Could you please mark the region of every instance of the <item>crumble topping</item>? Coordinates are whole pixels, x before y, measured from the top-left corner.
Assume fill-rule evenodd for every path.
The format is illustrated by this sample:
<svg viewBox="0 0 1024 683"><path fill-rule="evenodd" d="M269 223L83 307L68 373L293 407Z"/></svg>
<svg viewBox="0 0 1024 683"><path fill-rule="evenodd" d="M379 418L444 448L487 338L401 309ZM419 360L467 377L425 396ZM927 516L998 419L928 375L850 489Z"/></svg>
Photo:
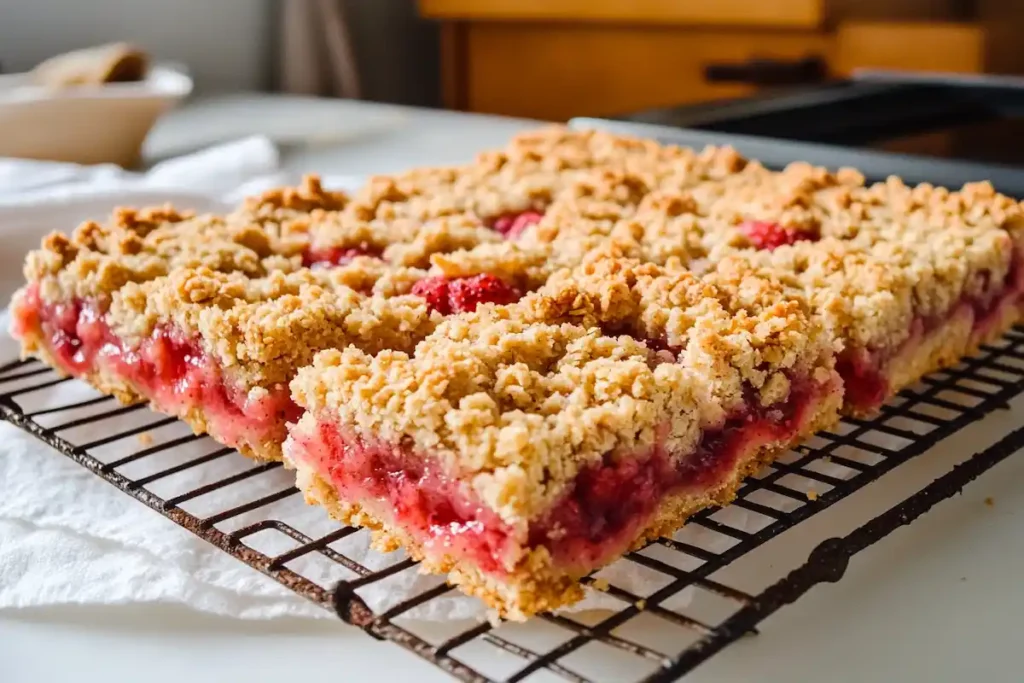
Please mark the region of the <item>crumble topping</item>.
<svg viewBox="0 0 1024 683"><path fill-rule="evenodd" d="M555 126L538 131L517 135L504 149L483 153L473 162L461 167L418 169L386 178L372 178L345 209L364 219L377 218L388 220L403 216L419 220L448 215L467 214L488 222L505 215L531 210L542 212L563 192L584 183L594 183L593 174L628 174L635 178L644 177L649 185L690 186L707 179L724 178L747 163L734 150L727 148L710 148L701 152L593 131L571 131Z"/></svg>
<svg viewBox="0 0 1024 683"><path fill-rule="evenodd" d="M309 432L321 418L440 462L447 472L520 533L563 495L581 469L606 460L633 463L660 447L680 458L694 451L702 434L751 409L779 418L797 381L835 387L834 354L846 350L891 353L922 326L956 315L957 328L930 347L909 348L901 382L962 354L974 315L964 302L984 312L1009 281L1014 253L1024 255L1023 205L978 182L955 191L891 179L869 185L859 172L794 164L775 172L726 148L692 150L597 132L552 128L517 136L510 144L459 167L421 169L373 179L352 196L324 189L317 178L262 194L223 216L196 215L166 207L117 211L106 223L86 222L69 235L53 233L26 260L25 273L45 303L89 299L118 336L135 341L169 326L195 338L255 401L289 385L294 399L308 411L297 428ZM831 391L802 431L830 424L836 414L839 391ZM201 405L185 415L198 430L207 428ZM733 486L757 464L753 460L734 472ZM724 491L700 504L725 503L732 491ZM37 339L25 338L25 348L47 350ZM104 391L132 392L113 380Z"/></svg>
<svg viewBox="0 0 1024 683"><path fill-rule="evenodd" d="M501 241L500 235L482 226L476 221L464 216L429 221L421 225L408 242L395 242L385 251L384 259L393 264L429 268L431 255L471 249L481 244L492 243Z"/></svg>
<svg viewBox="0 0 1024 683"><path fill-rule="evenodd" d="M770 268L758 268L742 258L726 258L713 270L700 277L686 271L619 259L595 258L576 270L557 274L542 290L524 302L543 321L563 321L607 331L624 333L674 351L678 361L700 375L726 413L742 408L746 386L758 391L763 406L788 397L789 375L809 376L817 366L827 367L832 348L800 294L785 291Z"/></svg>
<svg viewBox="0 0 1024 683"><path fill-rule="evenodd" d="M489 273L509 283L523 291L528 291L538 288L546 282L553 266L547 249L541 246L504 242L482 244L470 250L459 250L446 253L436 253L431 256L431 272L451 278L467 277L483 273Z"/></svg>
<svg viewBox="0 0 1024 683"><path fill-rule="evenodd" d="M502 150L487 152L462 167L420 169L372 180L351 197L327 190L312 176L298 187L269 191L224 216L195 215L168 207L117 211L107 223L85 222L69 236L54 232L26 259L26 275L46 302L90 298L119 333L134 339L166 324L202 338L205 347L247 384L286 381L320 349L353 345L364 355L398 350L419 359L418 342L429 348L448 333L431 334L443 319L422 296L434 282L471 281L508 288L488 300L511 302L506 324L595 327L608 339L631 335L660 361L680 360L715 386L715 401L733 406L745 385L758 390L763 401L784 400L788 374L818 367L830 350L852 345L871 350L893 348L906 338L915 318L940 318L965 298L983 305L1008 277L1013 249L1024 250L1024 213L1020 204L981 182L953 191L925 185L910 188L896 178L870 185L854 170L832 172L800 162L774 172L728 148L687 149L593 131L570 131L555 127L517 136ZM455 329L463 315L475 325L500 314L491 306L477 316L457 312L488 299L474 290L471 306L456 305L442 329Z"/></svg>
<svg viewBox="0 0 1024 683"><path fill-rule="evenodd" d="M895 348L909 337L915 320L941 317L965 297L983 300L999 290L1009 271L1012 250L1009 235L999 230L986 232L969 241L948 233L921 235L904 243L882 241L865 248L831 238L815 243L801 242L770 251L744 252L740 258L768 265L782 274L781 281L804 292L825 324L831 336L846 346L874 350Z"/></svg>
<svg viewBox="0 0 1024 683"><path fill-rule="evenodd" d="M798 296L785 296L782 287L741 260L726 260L716 272L699 278L681 269L670 273L651 264L601 258L560 275L515 305L482 307L475 313L447 318L410 353L387 351L375 355L352 348L319 353L312 367L302 369L291 385L296 401L313 415L325 413L363 433L391 442L410 441L418 452L438 457L510 524L519 524L549 507L582 466L597 462L610 453L635 458L659 443L672 453L690 453L702 429L714 428L745 405L748 386L765 406L787 399L791 375L807 378L832 367L826 339ZM663 339L677 349L678 358L658 359L645 340Z"/></svg>
<svg viewBox="0 0 1024 683"><path fill-rule="evenodd" d="M324 351L291 382L295 401L311 411L302 421L308 425L325 410L345 424L389 442L410 441L417 451L440 458L446 469L468 483L482 501L518 529L549 507L581 468L617 451L624 455L653 447L667 424L671 444L690 451L699 435L700 385L682 364L650 365L647 346L627 338L613 338L575 325L528 322L514 317L515 307L485 307L475 313L449 318L410 355L390 350L372 356L353 347Z"/></svg>
<svg viewBox="0 0 1024 683"><path fill-rule="evenodd" d="M349 202L348 196L342 192L324 190L319 178L313 175L306 175L298 187L282 187L269 190L244 202L241 212L253 217L272 220L305 214L318 210L334 212L343 209Z"/></svg>
<svg viewBox="0 0 1024 683"><path fill-rule="evenodd" d="M239 273L222 273L206 268L174 270L168 277L141 283L129 282L113 296L107 319L117 334L129 341L149 336L157 326L169 324L181 330L198 334L220 363L249 384L264 385L289 381L297 367L309 362L317 350L354 344L372 353L387 348L410 349L435 326L437 321L421 298L409 295L388 298L378 295L367 296L341 284L332 283L330 276L306 269L290 273L274 272L263 278L248 278Z"/></svg>

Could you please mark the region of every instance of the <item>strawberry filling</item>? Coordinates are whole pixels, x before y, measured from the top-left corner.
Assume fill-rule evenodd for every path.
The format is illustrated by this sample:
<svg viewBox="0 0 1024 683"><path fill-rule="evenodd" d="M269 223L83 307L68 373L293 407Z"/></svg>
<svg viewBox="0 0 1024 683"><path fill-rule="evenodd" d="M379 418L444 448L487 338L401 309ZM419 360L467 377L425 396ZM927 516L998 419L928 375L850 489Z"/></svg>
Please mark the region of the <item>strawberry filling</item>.
<svg viewBox="0 0 1024 683"><path fill-rule="evenodd" d="M836 370L843 379L844 387L844 403L858 412L870 412L880 407L888 397L890 389L890 383L880 369L878 362L872 359L872 354L862 350L858 352L845 353L837 361Z"/></svg>
<svg viewBox="0 0 1024 683"><path fill-rule="evenodd" d="M355 247L309 247L302 253L302 262L304 267L313 268L326 268L344 265L361 256L369 256L380 259L383 252L379 249L366 244Z"/></svg>
<svg viewBox="0 0 1024 683"><path fill-rule="evenodd" d="M428 549L454 557L467 557L483 570L492 573L499 572L509 552L514 549L511 530L497 515L478 503L463 484L446 475L433 459L416 457L400 446L361 438L329 419L317 423L313 434L294 429L285 447L289 457L295 462L307 463L332 484L340 500L358 503L380 517L389 518Z"/></svg>
<svg viewBox="0 0 1024 683"><path fill-rule="evenodd" d="M896 349L888 353L865 349L848 349L839 357L836 369L843 379L846 405L859 413L869 413L878 409L891 394L894 388L890 379L891 370L907 360L932 336L941 333L946 325L955 324L965 316L970 315L972 328L971 339L976 342L988 338L994 331L1003 327L1008 313L1015 310L1024 295L1024 282L1019 255L1014 256L1009 273L1001 287L984 287L981 297L963 297L958 304L941 317L917 318L911 324L909 337Z"/></svg>
<svg viewBox="0 0 1024 683"><path fill-rule="evenodd" d="M493 219L490 226L497 232L501 233L506 239L515 239L529 227L538 223L543 217L543 213L532 210L503 214Z"/></svg>
<svg viewBox="0 0 1024 683"><path fill-rule="evenodd" d="M742 461L769 444L790 443L809 427L817 408L830 395L839 391L839 381L823 386L806 381L794 381L789 399L781 406L762 407L751 391L744 409L732 415L719 429L705 431L696 450L682 458L674 457L659 444L644 458L617 458L606 456L601 465L583 470L577 477L570 493L530 528L530 546L546 546L557 564L586 571L612 560L628 547L655 515L661 502L670 495L701 495L713 491L731 478Z"/></svg>
<svg viewBox="0 0 1024 683"><path fill-rule="evenodd" d="M520 291L493 275L485 273L469 277L459 278L448 278L444 276L432 276L419 281L412 287L412 293L425 299L430 309L445 315L475 311L478 306L485 303L508 304L517 301L521 296Z"/></svg>
<svg viewBox="0 0 1024 683"><path fill-rule="evenodd" d="M280 443L286 435L285 422L297 419L301 412L291 399L286 386L252 394L224 380L218 363L202 349L199 343L170 326L158 327L150 336L135 344L127 344L108 326L96 304L87 300L52 303L42 303L37 288L31 287L14 310L14 331L17 336L38 335L60 367L70 375L80 376L101 370L122 380L161 411L182 417L200 410L210 433L223 443L235 447L271 442Z"/></svg>
<svg viewBox="0 0 1024 683"><path fill-rule="evenodd" d="M754 220L749 220L741 223L738 228L748 239L754 247L758 249L771 251L781 246L794 244L799 241L812 241L816 239L812 234L799 232L795 229L774 222Z"/></svg>
<svg viewBox="0 0 1024 683"><path fill-rule="evenodd" d="M296 464L310 467L333 486L340 500L354 502L409 534L429 556L466 560L484 572L503 576L513 569L522 549L547 547L557 565L572 573L585 573L624 552L651 520L668 495L708 493L731 478L739 463L765 445L792 440L808 427L817 407L839 388L838 379L825 386L797 381L785 408L763 409L755 400L715 431L706 431L697 450L683 457L668 452L661 444L631 456L606 456L602 462L581 471L564 494L546 513L530 522L525 545L509 525L477 501L468 483L447 475L435 459L409 450L406 446L361 438L324 415L311 430L301 425L293 429L284 449Z"/></svg>

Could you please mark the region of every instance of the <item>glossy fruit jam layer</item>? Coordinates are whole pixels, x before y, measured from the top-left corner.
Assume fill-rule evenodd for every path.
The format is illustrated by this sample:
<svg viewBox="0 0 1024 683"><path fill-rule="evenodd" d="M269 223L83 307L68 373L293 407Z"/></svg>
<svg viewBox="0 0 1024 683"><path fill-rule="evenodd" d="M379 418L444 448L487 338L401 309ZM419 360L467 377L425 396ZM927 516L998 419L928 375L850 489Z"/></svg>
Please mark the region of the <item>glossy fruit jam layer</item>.
<svg viewBox="0 0 1024 683"><path fill-rule="evenodd" d="M757 249L771 251L781 246L794 244L800 241L816 241L818 235L768 221L748 220L739 224L738 228L748 239L753 247Z"/></svg>
<svg viewBox="0 0 1024 683"><path fill-rule="evenodd" d="M530 227L540 222L543 217L543 212L532 210L527 210L519 212L506 214L493 218L490 222L492 229L500 233L507 239L515 239L524 231Z"/></svg>
<svg viewBox="0 0 1024 683"><path fill-rule="evenodd" d="M728 420L721 429L706 432L696 451L680 459L659 446L632 457L608 457L599 465L582 470L564 496L545 515L531 523L525 545L531 548L548 547L556 565L573 574L584 573L621 555L651 521L666 496L692 494L697 500L732 477L739 463L768 444L792 441L807 429L818 407L840 391L838 376L829 384L795 383L791 399L784 408L765 409L755 405ZM326 415L312 423L302 422L292 429L284 451L296 465L309 467L333 486L340 501L356 503L411 536L429 556L467 561L486 573L501 576L512 570L524 544L498 515L478 502L466 484L445 474L436 461L400 446L361 438Z"/></svg>
<svg viewBox="0 0 1024 683"><path fill-rule="evenodd" d="M367 256L378 259L382 257L382 250L371 245L365 245L354 247L309 247L302 254L302 263L304 267L317 269L346 265L359 256Z"/></svg>
<svg viewBox="0 0 1024 683"><path fill-rule="evenodd" d="M416 282L410 293L423 298L430 309L438 312L443 315L448 315L475 311L479 305L488 303L507 304L517 301L522 295L519 290L493 275L486 273L472 276L451 278L441 275L428 277Z"/></svg>
<svg viewBox="0 0 1024 683"><path fill-rule="evenodd" d="M837 370L843 379L846 407L860 414L875 412L899 387L893 387L889 379L893 368L908 359L933 336L941 334L949 324L961 324L964 317L969 316L971 321L971 345L1002 331L1011 316L1015 317L1024 296L1024 273L1019 256L1015 256L1003 287L993 289L988 297L981 299L965 297L946 314L940 318L917 318L912 322L909 336L896 350L885 353L864 349L849 350L841 355L837 363Z"/></svg>
<svg viewBox="0 0 1024 683"><path fill-rule="evenodd" d="M156 410L183 417L200 410L211 434L225 445L242 448L248 444L281 443L286 435L286 421L296 420L302 412L291 399L286 386L252 396L224 381L217 363L202 350L197 342L168 327L157 328L151 336L137 344L129 345L115 335L93 302L80 300L58 303L42 303L36 289L30 288L15 309L15 334L20 337L36 334L64 371L73 376L83 376L102 369L106 375L114 375L152 403Z"/></svg>

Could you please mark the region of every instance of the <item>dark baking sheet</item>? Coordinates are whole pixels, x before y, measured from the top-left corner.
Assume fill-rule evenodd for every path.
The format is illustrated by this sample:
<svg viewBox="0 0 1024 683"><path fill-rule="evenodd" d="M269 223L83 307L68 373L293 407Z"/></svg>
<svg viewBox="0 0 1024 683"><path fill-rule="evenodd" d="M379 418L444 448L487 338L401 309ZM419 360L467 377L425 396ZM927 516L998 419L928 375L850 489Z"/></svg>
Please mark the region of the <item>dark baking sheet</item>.
<svg viewBox="0 0 1024 683"><path fill-rule="evenodd" d="M696 147L711 145L732 145L743 155L760 161L770 168L780 168L793 161L804 161L829 168L852 167L859 169L870 180L882 180L894 174L913 184L926 182L949 187L958 187L968 182L990 180L999 192L1018 198L1024 198L1024 169L1013 165L931 157L923 155L781 139L709 130L686 129L654 124L591 118L575 118L568 125L575 128L598 128L625 134L649 137L665 143Z"/></svg>
<svg viewBox="0 0 1024 683"><path fill-rule="evenodd" d="M828 166L855 165L875 180L894 173L912 181L957 185L973 180L990 179L1005 193L1024 197L1024 79L1013 77L930 75L895 72L866 72L851 80L771 92L740 100L652 110L612 118L616 129L656 136L663 140L692 145L715 143L741 146L747 155L776 166L800 159ZM575 119L573 125L612 125L592 119Z"/></svg>

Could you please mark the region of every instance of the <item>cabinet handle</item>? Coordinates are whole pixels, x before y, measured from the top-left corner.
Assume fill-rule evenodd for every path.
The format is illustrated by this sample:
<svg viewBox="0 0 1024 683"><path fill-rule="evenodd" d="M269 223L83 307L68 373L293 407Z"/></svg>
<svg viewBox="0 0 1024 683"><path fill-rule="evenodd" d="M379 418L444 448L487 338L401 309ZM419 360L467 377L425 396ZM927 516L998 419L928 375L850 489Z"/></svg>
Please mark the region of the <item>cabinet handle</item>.
<svg viewBox="0 0 1024 683"><path fill-rule="evenodd" d="M762 86L816 84L828 79L828 68L826 62L819 56L809 56L801 59L789 61L756 57L744 62L728 63L714 63L705 65L705 77L709 82L722 83L738 83Z"/></svg>

